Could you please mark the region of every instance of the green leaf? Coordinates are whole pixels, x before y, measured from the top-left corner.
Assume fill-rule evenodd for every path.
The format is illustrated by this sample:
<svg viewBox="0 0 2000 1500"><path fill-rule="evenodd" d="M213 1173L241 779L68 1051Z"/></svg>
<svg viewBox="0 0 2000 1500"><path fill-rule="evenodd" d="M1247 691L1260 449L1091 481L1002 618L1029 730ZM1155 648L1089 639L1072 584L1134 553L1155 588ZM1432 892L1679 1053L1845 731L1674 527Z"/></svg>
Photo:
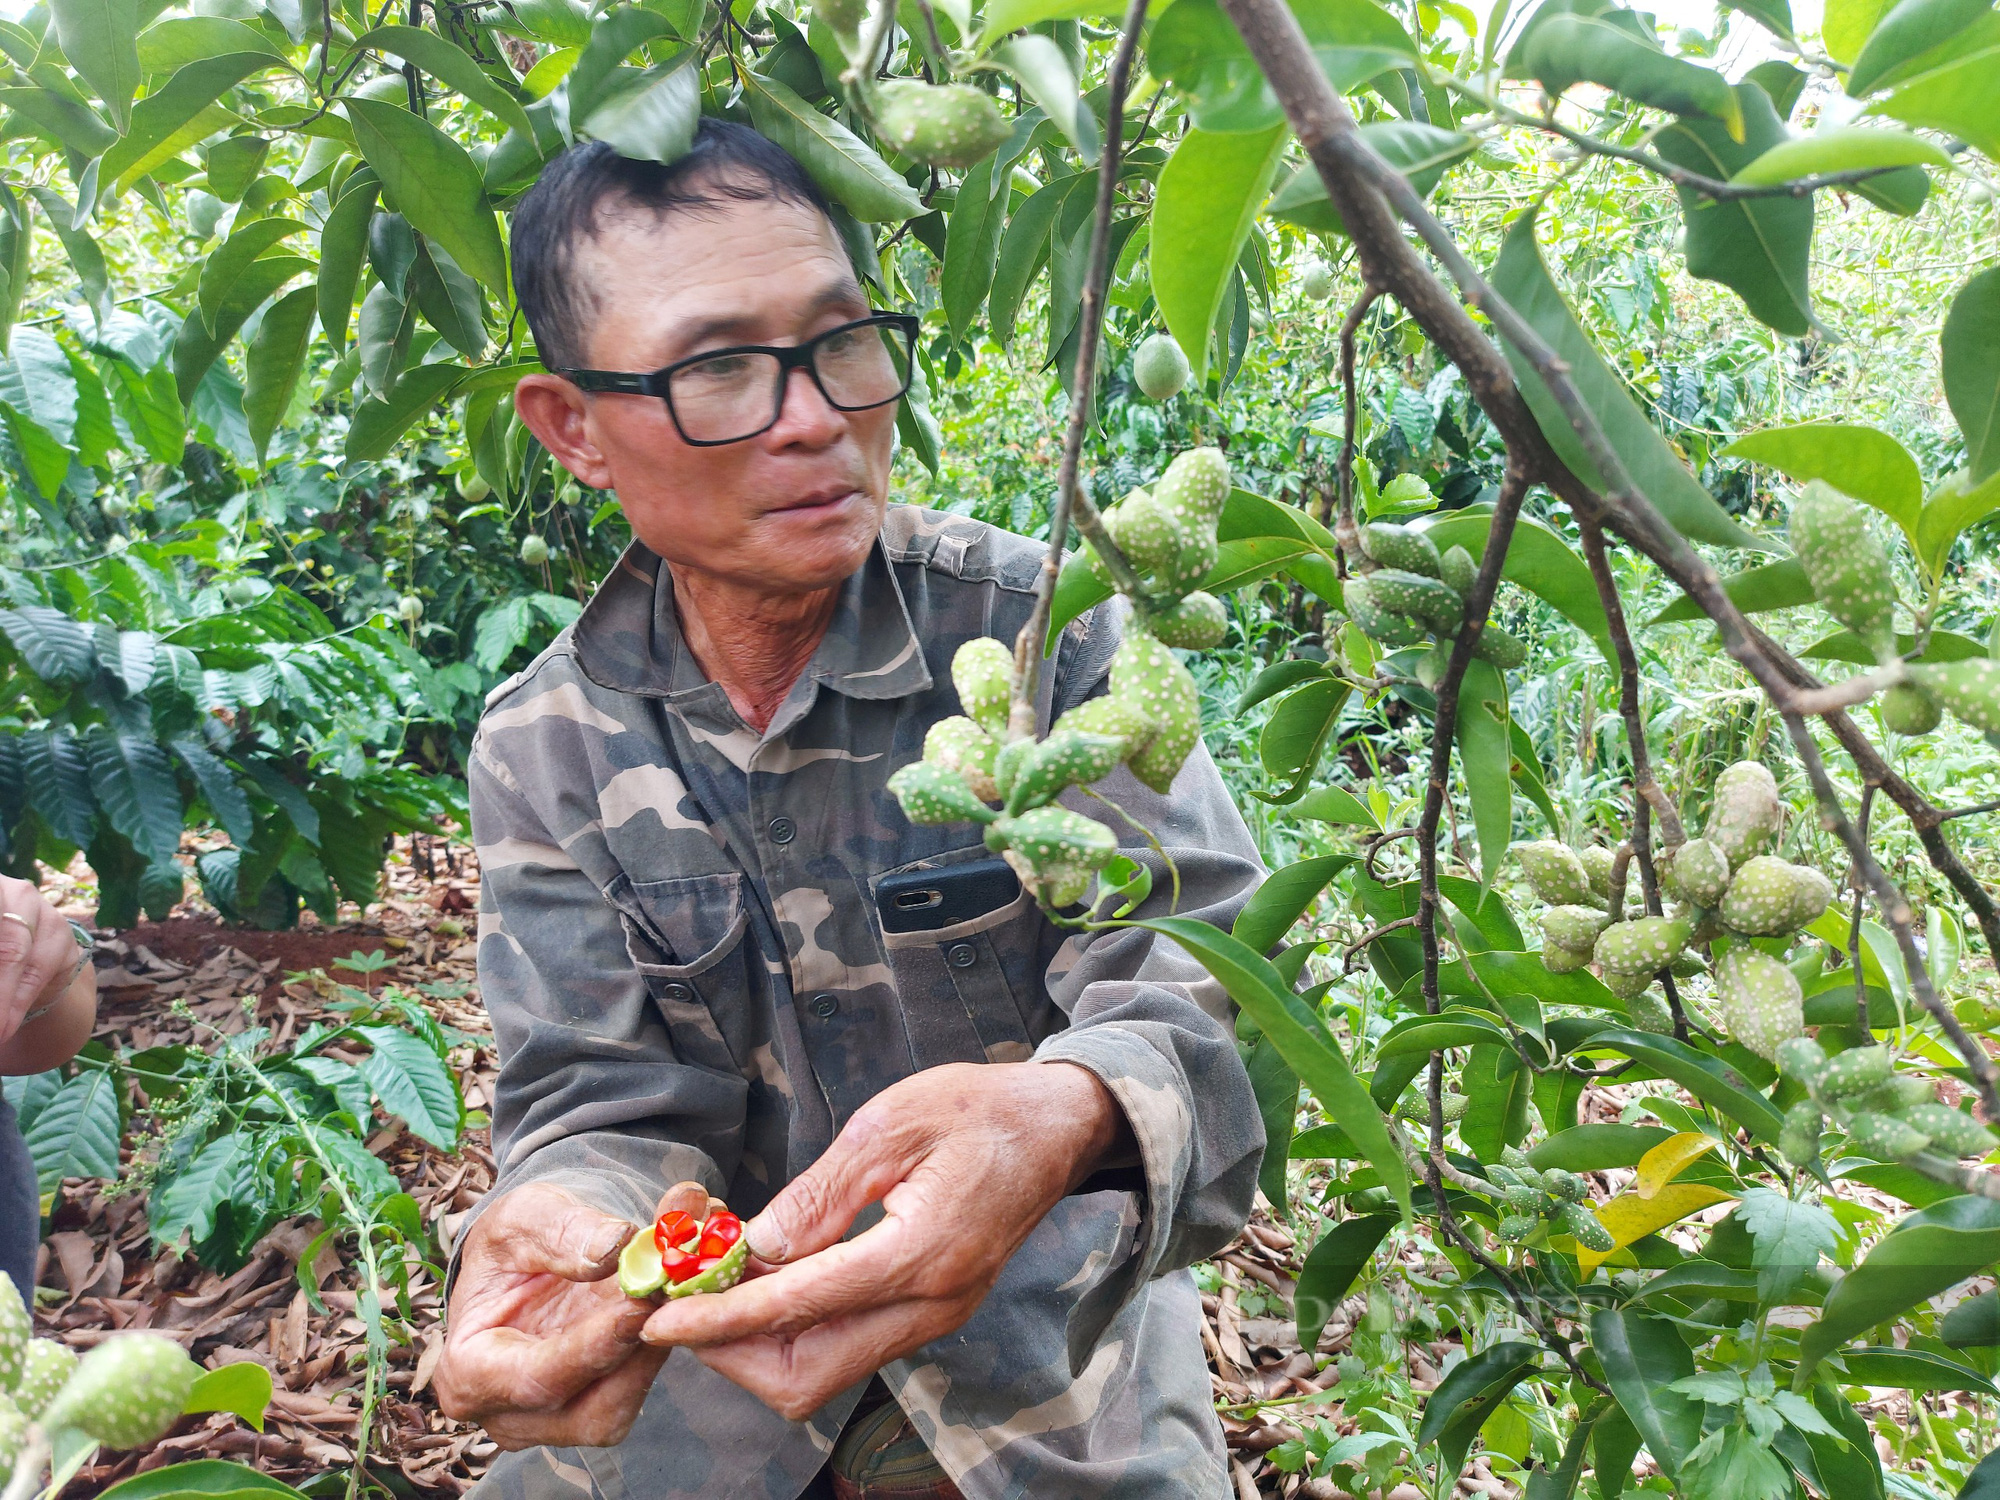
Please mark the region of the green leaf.
<svg viewBox="0 0 2000 1500"><path fill-rule="evenodd" d="M358 1067L384 1108L402 1118L412 1133L445 1151L456 1149L463 1111L457 1084L443 1061L428 1045L409 1033L392 1026L364 1026L357 1029L374 1050Z"/></svg>
<svg viewBox="0 0 2000 1500"><path fill-rule="evenodd" d="M493 115L501 123L532 141L535 133L522 106L504 87L491 78L465 50L438 34L411 26L387 25L368 30L353 42L353 51L372 48L406 60Z"/></svg>
<svg viewBox="0 0 2000 1500"><path fill-rule="evenodd" d="M1481 1046L1506 1047L1511 1045L1509 1034L1495 1021L1479 1011L1449 1009L1435 1016L1419 1015L1401 1018L1383 1037L1377 1048L1377 1058L1419 1055L1427 1056L1432 1051Z"/></svg>
<svg viewBox="0 0 2000 1500"><path fill-rule="evenodd" d="M1714 118L1730 138L1743 138L1742 96L1717 72L1666 54L1650 34L1626 23L1627 13L1588 15L1551 9L1537 15L1513 50L1508 65L1509 76L1538 79L1546 91L1557 95L1581 81L1593 82L1636 102L1682 116L1702 115Z"/></svg>
<svg viewBox="0 0 2000 1500"><path fill-rule="evenodd" d="M1532 517L1518 517L1502 568L1501 577L1537 595L1589 636L1607 662L1615 661L1608 622L1587 565L1550 526ZM1473 506L1440 515L1420 525L1442 552L1455 544L1464 547L1477 560L1483 555L1492 522L1489 507Z"/></svg>
<svg viewBox="0 0 2000 1500"><path fill-rule="evenodd" d="M1919 559L1932 578L1942 573L1945 561L1955 540L1966 529L1984 520L2000 507L2000 469L1980 483L1966 488L1962 475L1953 476L1938 487L1925 506L1919 520L1917 546Z"/></svg>
<svg viewBox="0 0 2000 1500"><path fill-rule="evenodd" d="M372 398L357 405L346 441L345 454L352 461L382 458L405 432L455 389L468 373L464 365L447 362L421 364L405 371L385 398Z"/></svg>
<svg viewBox="0 0 2000 1500"><path fill-rule="evenodd" d="M940 295L953 338L963 338L992 286L997 253L1006 224L1006 201L991 194L988 186L995 159L988 157L967 171L947 223L946 246L940 278Z"/></svg>
<svg viewBox="0 0 2000 1500"><path fill-rule="evenodd" d="M1268 775L1294 781L1310 776L1317 766L1351 692L1349 684L1342 680L1324 678L1308 682L1279 701L1260 733L1258 747L1260 761Z"/></svg>
<svg viewBox="0 0 2000 1500"><path fill-rule="evenodd" d="M1616 1028L1597 1033L1589 1042L1591 1049L1608 1048L1630 1057L1681 1086L1762 1140L1774 1142L1783 1124L1779 1111L1730 1067L1718 1059L1667 1036Z"/></svg>
<svg viewBox="0 0 2000 1500"><path fill-rule="evenodd" d="M1918 127L1935 129L1963 138L1991 159L2000 159L2000 95L1990 87L1996 65L2000 63L2000 15L1986 15L1949 44L1939 65L1901 85L1873 110Z"/></svg>
<svg viewBox="0 0 2000 1500"><path fill-rule="evenodd" d="M1327 786L1313 789L1291 807L1293 817L1380 830L1381 825L1373 812L1350 793L1340 787Z"/></svg>
<svg viewBox="0 0 2000 1500"><path fill-rule="evenodd" d="M1895 0L1827 0L1824 10L1822 33L1829 56L1842 63L1851 65L1860 53L1869 35Z"/></svg>
<svg viewBox="0 0 2000 1500"><path fill-rule="evenodd" d="M1789 1198L1785 1193L1764 1186L1745 1189L1735 1211L1753 1240L1752 1267L1759 1272L1758 1292L1761 1303L1775 1303L1818 1266L1821 1257L1832 1255L1839 1241L1839 1226L1828 1211L1816 1203Z"/></svg>
<svg viewBox="0 0 2000 1500"><path fill-rule="evenodd" d="M1988 1348L2000 1346L2000 1290L1988 1290L1958 1303L1940 1322L1938 1332L1943 1342L1954 1348Z"/></svg>
<svg viewBox="0 0 2000 1500"><path fill-rule="evenodd" d="M182 131L204 116L224 93L251 75L281 65L266 52L239 52L204 58L180 68L169 81L133 106L129 129L98 158L98 183L120 188L176 153L175 142Z"/></svg>
<svg viewBox="0 0 2000 1500"><path fill-rule="evenodd" d="M28 1150L34 1162L40 1194L53 1193L64 1178L115 1179L119 1171L120 1108L113 1074L104 1068L90 1068L69 1079L42 1108L24 1133Z"/></svg>
<svg viewBox="0 0 2000 1500"><path fill-rule="evenodd" d="M1767 429L1739 438L1721 451L1720 457L1740 458L1771 467L1802 484L1819 478L1854 499L1872 506L1897 523L1914 544L1923 500L1923 484L1915 458L1894 438L1874 428L1855 424L1819 422Z"/></svg>
<svg viewBox="0 0 2000 1500"><path fill-rule="evenodd" d="M1924 1392L1943 1390L1966 1391L1989 1396L2000 1395L1989 1377L1967 1366L1919 1349L1904 1349L1891 1346L1851 1349L1838 1356L1851 1383Z"/></svg>
<svg viewBox="0 0 2000 1500"><path fill-rule="evenodd" d="M1794 1389L1802 1389L1819 1362L1854 1336L1904 1313L2000 1260L2000 1202L1973 1195L1954 1196L1907 1216L1875 1245L1863 1261L1837 1283L1826 1299L1821 1318L1802 1333Z"/></svg>
<svg viewBox="0 0 2000 1500"><path fill-rule="evenodd" d="M1261 954L1276 946L1318 898L1328 885L1355 861L1355 856L1340 854L1305 859L1279 869L1267 877L1236 916L1231 935L1249 948Z"/></svg>
<svg viewBox="0 0 2000 1500"><path fill-rule="evenodd" d="M14 330L11 358L0 363L0 397L63 445L73 444L79 404L79 388L65 350L44 328L26 325Z"/></svg>
<svg viewBox="0 0 2000 1500"><path fill-rule="evenodd" d="M1446 1474L1459 1471L1473 1438L1503 1397L1538 1368L1542 1351L1539 1345L1522 1342L1502 1342L1470 1355L1446 1374L1429 1396L1415 1438L1415 1447L1438 1443L1440 1467Z"/></svg>
<svg viewBox="0 0 2000 1500"><path fill-rule="evenodd" d="M1386 1235L1399 1222L1395 1214L1378 1214L1346 1220L1333 1226L1313 1247L1301 1271L1293 1297L1300 1347L1309 1352L1316 1350L1323 1330Z"/></svg>
<svg viewBox="0 0 2000 1500"><path fill-rule="evenodd" d="M1976 274L1955 294L1940 335L1943 380L1947 401L1965 439L1968 469L1975 485L2000 473L2000 265Z"/></svg>
<svg viewBox="0 0 2000 1500"><path fill-rule="evenodd" d="M988 304L989 324L997 341L1004 347L1011 342L1018 309L1033 278L1046 258L1056 220L1069 195L1082 185L1096 181L1093 173L1078 173L1055 180L1034 192L1011 215L999 244ZM1005 202L1008 194L1003 191L993 207Z"/></svg>
<svg viewBox="0 0 2000 1500"><path fill-rule="evenodd" d="M1809 269L1814 207L1813 197L1774 196L1717 203L1686 187L1677 189L1686 228L1685 254L1689 274L1730 286L1755 318L1782 333L1798 338L1812 328ZM1751 84L1735 88L1742 109L1742 127L1732 135L1718 122L1684 117L1655 137L1655 148L1668 162L1709 177L1726 180L1790 138L1766 94Z"/></svg>
<svg viewBox="0 0 2000 1500"><path fill-rule="evenodd" d="M1704 1404L1669 1388L1675 1380L1694 1374L1694 1357L1672 1321L1641 1313L1600 1308L1590 1316L1591 1346L1601 1362L1615 1398L1660 1467L1670 1478L1676 1475L1701 1440Z"/></svg>
<svg viewBox="0 0 2000 1500"><path fill-rule="evenodd" d="M311 334L318 289L308 284L289 293L268 309L246 353L245 416L260 459L264 456L270 437L288 409L299 380Z"/></svg>
<svg viewBox="0 0 2000 1500"><path fill-rule="evenodd" d="M1362 136L1376 152L1405 175L1421 194L1428 195L1450 165L1471 155L1479 144L1472 137L1422 122L1383 119L1360 126ZM1270 216L1314 232L1346 235L1346 226L1329 199L1316 169L1309 162L1301 166L1273 196L1264 211Z"/></svg>
<svg viewBox="0 0 2000 1500"><path fill-rule="evenodd" d="M234 230L223 244L210 254L203 264L198 286L197 301L205 325L212 334L215 330L218 313L249 265L284 238L303 232L307 227L299 221L283 217L271 217L251 221Z"/></svg>
<svg viewBox="0 0 2000 1500"><path fill-rule="evenodd" d="M1283 122L1283 113L1237 30L1214 0L1178 0L1153 23L1147 50L1148 65L1155 76L1169 80L1181 96L1197 129L1215 132L1257 133ZM1337 93L1347 93L1387 70L1413 64L1417 51L1400 23L1372 0L1293 0L1291 7L1320 66Z"/></svg>
<svg viewBox="0 0 2000 1500"><path fill-rule="evenodd" d="M1262 669L1238 698L1235 710L1239 716L1257 704L1309 681L1325 678L1332 674L1324 663L1307 659L1288 659L1275 662Z"/></svg>
<svg viewBox="0 0 2000 1500"><path fill-rule="evenodd" d="M1184 136L1159 176L1148 254L1154 294L1170 332L1190 358L1196 388L1205 380L1211 334L1254 219L1262 205L1288 133L1282 124L1252 134L1218 134L1194 129Z"/></svg>
<svg viewBox="0 0 2000 1500"><path fill-rule="evenodd" d="M463 148L433 125L402 106L351 96L342 101L360 149L380 180L384 197L417 231L439 242L458 264L504 299L508 294L507 259L492 210L486 206L481 172Z"/></svg>
<svg viewBox="0 0 2000 1500"><path fill-rule="evenodd" d="M191 734L171 740L173 750L194 777L216 820L239 846L249 846L254 836L254 817L247 798L226 764Z"/></svg>
<svg viewBox="0 0 2000 1500"><path fill-rule="evenodd" d="M1743 613L1747 614L1812 604L1816 599L1802 567L1795 559L1788 558L1725 577L1722 581L1725 592ZM1706 613L1694 599L1684 595L1647 622L1655 625L1707 619Z"/></svg>
<svg viewBox="0 0 2000 1500"><path fill-rule="evenodd" d="M100 327L111 314L110 280L102 250L90 235L74 227L75 208L50 187L31 186L28 190L45 213L49 226L61 241Z"/></svg>
<svg viewBox="0 0 2000 1500"><path fill-rule="evenodd" d="M367 257L369 230L380 186L372 170L363 167L352 174L320 233L320 272L317 280L319 316L323 330L336 353L344 348L360 276Z"/></svg>
<svg viewBox="0 0 2000 1500"><path fill-rule="evenodd" d="M235 1415L260 1433L264 1430L264 1414L274 1392L270 1372L255 1361L239 1361L206 1371L195 1380L183 1407L183 1413L227 1412Z"/></svg>
<svg viewBox="0 0 2000 1500"><path fill-rule="evenodd" d="M1535 1075L1526 1067L1510 1044L1475 1044L1462 1072L1461 1082L1471 1101L1457 1126L1460 1139L1484 1162L1498 1161L1505 1147L1518 1144L1529 1129L1528 1110Z"/></svg>
<svg viewBox="0 0 2000 1500"><path fill-rule="evenodd" d="M1847 93L1858 98L1906 79L1912 70L1909 65L1945 44L1991 12L1993 0L1901 0L1885 12L1855 59L1846 81Z"/></svg>
<svg viewBox="0 0 2000 1500"><path fill-rule="evenodd" d="M141 77L136 41L140 8L138 0L48 0L48 7L65 58L102 101L114 125L124 131L132 117L132 101Z"/></svg>
<svg viewBox="0 0 2000 1500"><path fill-rule="evenodd" d="M46 605L26 605L16 609L0 609L0 627L32 673L47 683L82 682L88 680L98 667L91 628Z"/></svg>
<svg viewBox="0 0 2000 1500"><path fill-rule="evenodd" d="M91 770L93 788L108 819L150 864L170 864L178 849L182 824L182 803L171 764L158 743L149 736L118 732L105 725L96 725L83 739Z"/></svg>
<svg viewBox="0 0 2000 1500"><path fill-rule="evenodd" d="M1769 186L1808 176L1871 168L1922 164L1949 169L1951 159L1935 144L1904 131L1853 126L1833 126L1773 146L1737 172L1731 181L1747 185Z"/></svg>
<svg viewBox="0 0 2000 1500"><path fill-rule="evenodd" d="M1095 165L1100 145L1096 120L1080 95L1077 78L1065 53L1051 38L1031 33L1006 42L994 49L992 56L1012 73L1030 98L1041 107L1047 118L1055 123L1086 164Z"/></svg>
<svg viewBox="0 0 2000 1500"><path fill-rule="evenodd" d="M1292 992L1270 962L1240 940L1196 919L1169 917L1129 923L1174 939L1206 968L1281 1051L1327 1115L1344 1130L1378 1172L1407 1217L1410 1210L1410 1178L1403 1158L1365 1086L1355 1078L1339 1045L1316 1013Z"/></svg>
<svg viewBox="0 0 2000 1500"><path fill-rule="evenodd" d="M1798 653L1802 658L1844 661L1866 666L1876 663L1872 653L1852 631L1842 630L1805 648ZM1984 656L1988 653L1985 644L1967 636L1940 629L1934 629L1919 660L1928 663L1958 661ZM1915 649L1915 636L1908 633L1898 633L1899 652L1907 654Z"/></svg>
<svg viewBox="0 0 2000 1500"><path fill-rule="evenodd" d="M1975 1467L1958 1493L1956 1500L2000 1500L2000 1446L1985 1455Z"/></svg>
<svg viewBox="0 0 2000 1500"><path fill-rule="evenodd" d="M46 88L0 88L0 104L31 124L56 143L85 157L98 156L118 139L117 135L87 104Z"/></svg>
<svg viewBox="0 0 2000 1500"><path fill-rule="evenodd" d="M1246 1065L1267 1140L1259 1174L1259 1189L1282 1216L1289 1217L1286 1175L1290 1144L1295 1127L1300 1087L1298 1078L1270 1038L1261 1038L1252 1050Z"/></svg>
<svg viewBox="0 0 2000 1500"><path fill-rule="evenodd" d="M253 26L217 15L194 15L165 18L138 34L136 47L140 69L148 76L172 73L189 63L218 55L262 51L278 61L285 58L281 48ZM233 202L232 195L218 194Z"/></svg>
<svg viewBox="0 0 2000 1500"><path fill-rule="evenodd" d="M191 402L198 386L253 311L295 276L313 270L313 262L297 256L275 255L252 261L232 285L217 312L213 331L206 327L198 310L187 315L171 353L177 393L183 404Z"/></svg>
<svg viewBox="0 0 2000 1500"><path fill-rule="evenodd" d="M581 133L610 144L626 157L670 164L685 155L692 143L700 112L700 72L694 65L698 55L693 49L684 49L674 60L641 70L620 67L611 73L586 119L577 128Z"/></svg>
<svg viewBox="0 0 2000 1500"><path fill-rule="evenodd" d="M1676 1133L1663 1127L1614 1124L1592 1124L1572 1127L1552 1135L1528 1152L1530 1163L1539 1169L1559 1168L1577 1173L1636 1166L1645 1153Z"/></svg>
<svg viewBox="0 0 2000 1500"><path fill-rule="evenodd" d="M1461 770L1472 806L1475 833L1480 852L1483 882L1491 885L1512 837L1512 752L1505 681L1499 669L1481 660L1470 663L1462 682L1456 722L1456 737Z"/></svg>
<svg viewBox="0 0 2000 1500"><path fill-rule="evenodd" d="M926 211L920 197L879 155L856 135L776 80L749 73L742 76L744 95L758 130L796 157L825 192L863 222L898 222Z"/></svg>
<svg viewBox="0 0 2000 1500"><path fill-rule="evenodd" d="M1511 227L1492 278L1496 290L1520 313L1570 366L1571 378L1642 492L1686 538L1721 546L1763 549L1764 544L1742 530L1700 484L1635 403L1620 378L1594 349L1543 265L1534 237L1535 214L1526 212ZM1524 396L1552 447L1576 474L1597 489L1605 487L1568 420L1528 361L1509 345L1505 349Z"/></svg>
<svg viewBox="0 0 2000 1500"><path fill-rule="evenodd" d="M109 389L113 403L149 458L158 463L178 464L184 455L186 444L186 419L171 366L164 362L143 371L122 357L109 361Z"/></svg>
<svg viewBox="0 0 2000 1500"><path fill-rule="evenodd" d="M223 1460L205 1459L168 1465L127 1479L100 1493L100 1500L166 1500L197 1496L231 1497L235 1500L251 1500L252 1496L280 1496L303 1500L301 1492L244 1464Z"/></svg>
<svg viewBox="0 0 2000 1500"><path fill-rule="evenodd" d="M1524 1500L1569 1500L1576 1490L1599 1422L1616 1407L1610 1400L1601 1399L1591 1405L1570 1432L1560 1460L1555 1468L1539 1465L1529 1474L1524 1492Z"/></svg>

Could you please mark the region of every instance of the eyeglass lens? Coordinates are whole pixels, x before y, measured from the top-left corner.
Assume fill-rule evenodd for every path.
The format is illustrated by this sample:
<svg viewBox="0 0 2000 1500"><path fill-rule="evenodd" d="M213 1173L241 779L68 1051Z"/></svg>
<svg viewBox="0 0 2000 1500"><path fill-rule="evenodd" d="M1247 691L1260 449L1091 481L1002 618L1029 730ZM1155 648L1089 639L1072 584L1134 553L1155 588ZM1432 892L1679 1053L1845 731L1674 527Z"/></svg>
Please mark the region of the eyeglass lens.
<svg viewBox="0 0 2000 1500"><path fill-rule="evenodd" d="M747 352L722 354L681 367L668 378L673 412L687 440L719 443L749 436L771 427L780 413L786 389L781 366L775 355ZM906 389L910 364L909 342L900 326L864 324L835 330L813 342L812 366L828 402L841 410L862 410L892 402Z"/></svg>

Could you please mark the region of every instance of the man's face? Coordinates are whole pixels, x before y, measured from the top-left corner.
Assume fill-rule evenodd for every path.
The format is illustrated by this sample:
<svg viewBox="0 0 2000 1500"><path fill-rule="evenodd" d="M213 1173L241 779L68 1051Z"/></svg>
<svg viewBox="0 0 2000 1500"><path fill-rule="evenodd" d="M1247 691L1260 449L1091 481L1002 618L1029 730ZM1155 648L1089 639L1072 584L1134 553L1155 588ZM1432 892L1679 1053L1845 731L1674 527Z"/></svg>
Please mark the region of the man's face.
<svg viewBox="0 0 2000 1500"><path fill-rule="evenodd" d="M523 381L522 414L580 480L616 492L637 539L670 562L770 594L804 593L840 581L860 567L880 528L886 499L897 404L851 413L831 408L807 372L793 371L777 424L755 437L720 446L692 446L682 439L660 398L625 394L582 395L562 381L545 387L546 399L530 399ZM810 207L766 199L659 219L644 209L613 208L577 256L576 274L589 278L598 305L585 345L588 368L645 373L705 351L743 344L793 345L871 312L830 224ZM542 433L544 411L561 432Z"/></svg>

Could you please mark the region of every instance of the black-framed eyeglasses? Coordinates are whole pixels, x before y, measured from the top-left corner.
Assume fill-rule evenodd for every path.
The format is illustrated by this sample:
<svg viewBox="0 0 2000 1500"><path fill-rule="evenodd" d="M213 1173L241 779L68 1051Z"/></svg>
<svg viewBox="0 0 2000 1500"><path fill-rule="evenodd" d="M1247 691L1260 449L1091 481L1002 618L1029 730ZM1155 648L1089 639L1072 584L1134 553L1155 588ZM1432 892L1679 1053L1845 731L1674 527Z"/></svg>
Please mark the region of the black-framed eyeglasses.
<svg viewBox="0 0 2000 1500"><path fill-rule="evenodd" d="M786 346L741 345L705 352L646 374L562 368L554 371L585 391L640 394L661 397L681 439L693 446L718 446L755 437L778 423L792 370L805 369L826 401L838 411L857 412L891 404L906 393L913 379L914 344L921 320L915 315L882 313L837 326L801 344Z"/></svg>

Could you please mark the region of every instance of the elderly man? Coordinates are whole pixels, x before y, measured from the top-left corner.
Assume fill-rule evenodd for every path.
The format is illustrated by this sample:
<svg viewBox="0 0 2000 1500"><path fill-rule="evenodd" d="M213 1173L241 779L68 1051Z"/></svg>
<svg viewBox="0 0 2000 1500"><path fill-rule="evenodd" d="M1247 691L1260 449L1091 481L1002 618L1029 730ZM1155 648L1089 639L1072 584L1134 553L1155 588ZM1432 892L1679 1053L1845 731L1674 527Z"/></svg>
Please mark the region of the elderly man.
<svg viewBox="0 0 2000 1500"><path fill-rule="evenodd" d="M1040 548L978 523L886 504L897 402L909 384L915 319L871 311L827 204L793 159L744 127L708 119L686 157L666 168L584 145L554 162L514 217L518 294L548 371L520 381L516 411L571 474L617 494L637 539L571 630L489 699L469 775L483 886L478 960L503 1062L494 1115L500 1180L458 1242L439 1397L508 1448L482 1488L504 1497L888 1496L1217 1497L1229 1492L1187 1264L1224 1244L1247 1214L1264 1137L1219 991L1180 951L1139 931L1074 937L1048 920L981 846L977 827L912 826L884 784L957 704L948 664L968 638L1013 635L1029 614ZM1156 834L1179 868L1183 912L1227 921L1259 876L1255 852L1210 760L1198 749L1166 798L1120 773L1108 793ZM621 1296L611 1275L622 1242L687 1182L743 1214L755 1272L734 1290L651 1306ZM1040 691L1040 723L1102 689L1119 623L1102 609L1066 629ZM938 884L936 901L883 902L884 878L913 871Z"/></svg>

